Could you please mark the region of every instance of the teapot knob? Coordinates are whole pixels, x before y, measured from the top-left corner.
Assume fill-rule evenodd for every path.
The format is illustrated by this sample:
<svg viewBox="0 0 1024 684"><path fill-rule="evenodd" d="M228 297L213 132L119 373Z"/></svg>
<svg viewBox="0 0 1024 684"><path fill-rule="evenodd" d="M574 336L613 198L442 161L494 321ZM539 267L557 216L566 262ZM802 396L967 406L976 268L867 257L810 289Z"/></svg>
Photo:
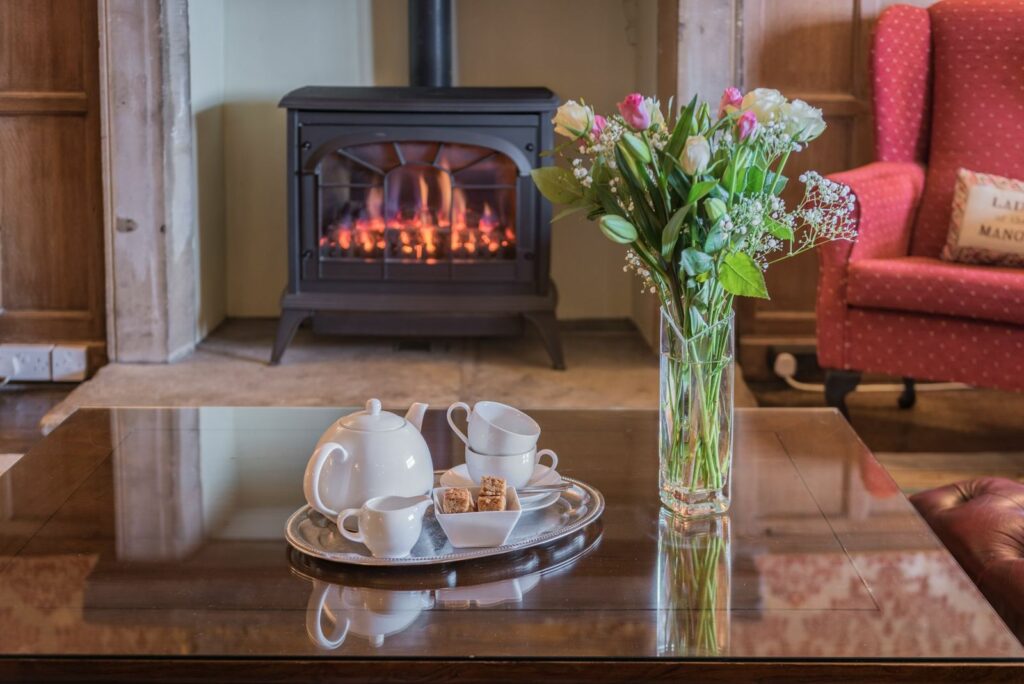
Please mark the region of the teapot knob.
<svg viewBox="0 0 1024 684"><path fill-rule="evenodd" d="M379 399L374 398L367 401L366 406L366 411L371 415L379 415L381 411L381 403Z"/></svg>

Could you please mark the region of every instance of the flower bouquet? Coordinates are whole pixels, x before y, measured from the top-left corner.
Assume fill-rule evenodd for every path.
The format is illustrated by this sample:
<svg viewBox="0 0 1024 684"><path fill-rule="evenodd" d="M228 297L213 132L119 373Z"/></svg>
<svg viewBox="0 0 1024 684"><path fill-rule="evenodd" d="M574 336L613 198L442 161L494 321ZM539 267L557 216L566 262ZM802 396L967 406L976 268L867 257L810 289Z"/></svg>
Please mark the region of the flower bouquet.
<svg viewBox="0 0 1024 684"><path fill-rule="evenodd" d="M553 220L583 212L611 240L628 246L626 265L662 303L661 353L660 497L663 504L676 513L693 516L721 513L728 509L732 449L733 299L737 296L769 298L763 272L772 264L807 251L826 241L854 238L853 198L848 188L812 172L802 174L803 200L790 210L780 196L788 182L783 172L791 153L800 151L826 129L820 111L799 100L789 101L775 89L756 89L744 95L735 88L726 89L716 113L695 97L676 114L670 101L666 119L657 100L634 92L618 104L618 115L604 117L582 102L564 103L551 123L568 141L549 153L565 157L569 166L546 166L532 171L538 190L553 203L565 205Z"/></svg>

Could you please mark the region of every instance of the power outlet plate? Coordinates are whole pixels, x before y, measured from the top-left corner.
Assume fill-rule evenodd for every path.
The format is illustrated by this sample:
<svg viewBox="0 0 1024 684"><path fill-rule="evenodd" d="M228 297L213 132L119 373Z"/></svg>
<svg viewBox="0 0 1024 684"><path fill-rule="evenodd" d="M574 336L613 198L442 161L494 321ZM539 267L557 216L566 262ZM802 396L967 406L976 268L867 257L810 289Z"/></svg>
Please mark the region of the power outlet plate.
<svg viewBox="0 0 1024 684"><path fill-rule="evenodd" d="M51 363L51 355L54 345L26 345L4 344L0 346L0 367L14 369L14 373L9 380L24 381L48 381L52 378Z"/></svg>
<svg viewBox="0 0 1024 684"><path fill-rule="evenodd" d="M57 382L77 382L86 380L87 362L87 348L83 346L70 346L58 345L53 348L51 356L51 365L52 381Z"/></svg>

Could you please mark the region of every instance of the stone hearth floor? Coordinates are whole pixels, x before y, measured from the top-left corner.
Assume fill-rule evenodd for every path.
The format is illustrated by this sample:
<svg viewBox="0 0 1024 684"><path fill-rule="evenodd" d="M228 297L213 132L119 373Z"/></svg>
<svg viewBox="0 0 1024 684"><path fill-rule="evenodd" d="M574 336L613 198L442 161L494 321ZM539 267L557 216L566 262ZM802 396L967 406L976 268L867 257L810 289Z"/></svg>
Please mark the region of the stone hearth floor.
<svg viewBox="0 0 1024 684"><path fill-rule="evenodd" d="M658 360L635 330L593 331L569 330L562 332L568 371L553 371L539 339L531 332L519 338L436 341L427 349L380 340L358 340L316 335L301 329L276 368L267 364L277 321L243 319L227 321L197 347L194 353L174 364L110 364L76 389L42 419L44 428L53 428L78 407L237 405L343 406L360 404L370 397L379 397L387 407L399 408L420 400L441 408L457 400L493 399L532 409L563 408L657 408ZM740 407L757 405L737 374L736 402Z"/></svg>

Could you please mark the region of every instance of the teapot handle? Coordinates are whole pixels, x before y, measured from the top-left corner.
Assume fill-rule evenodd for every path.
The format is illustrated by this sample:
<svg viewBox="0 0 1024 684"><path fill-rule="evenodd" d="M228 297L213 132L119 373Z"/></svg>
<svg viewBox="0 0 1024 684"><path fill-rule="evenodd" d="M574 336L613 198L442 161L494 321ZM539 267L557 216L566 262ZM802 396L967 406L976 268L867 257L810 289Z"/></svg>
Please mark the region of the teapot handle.
<svg viewBox="0 0 1024 684"><path fill-rule="evenodd" d="M304 486L307 501L322 514L330 518L338 517L338 512L326 505L321 498L319 485L321 473L328 459L335 450L340 450L342 457L342 461L347 460L349 455L343 446L335 442L326 442L314 454L311 467L307 471Z"/></svg>
<svg viewBox="0 0 1024 684"><path fill-rule="evenodd" d="M467 423L472 411L470 407L465 402L455 402L447 410L447 421L451 428L462 441L468 446L468 438L455 424L453 417L453 412L457 409L463 409L467 415Z"/></svg>
<svg viewBox="0 0 1024 684"><path fill-rule="evenodd" d="M336 618L333 633L330 637L325 635L322 622L327 596L333 585L314 579L314 589L310 596L306 614L306 630L309 637L318 647L331 650L337 649L345 640L351 622L346 618L344 622L344 627L339 628Z"/></svg>

